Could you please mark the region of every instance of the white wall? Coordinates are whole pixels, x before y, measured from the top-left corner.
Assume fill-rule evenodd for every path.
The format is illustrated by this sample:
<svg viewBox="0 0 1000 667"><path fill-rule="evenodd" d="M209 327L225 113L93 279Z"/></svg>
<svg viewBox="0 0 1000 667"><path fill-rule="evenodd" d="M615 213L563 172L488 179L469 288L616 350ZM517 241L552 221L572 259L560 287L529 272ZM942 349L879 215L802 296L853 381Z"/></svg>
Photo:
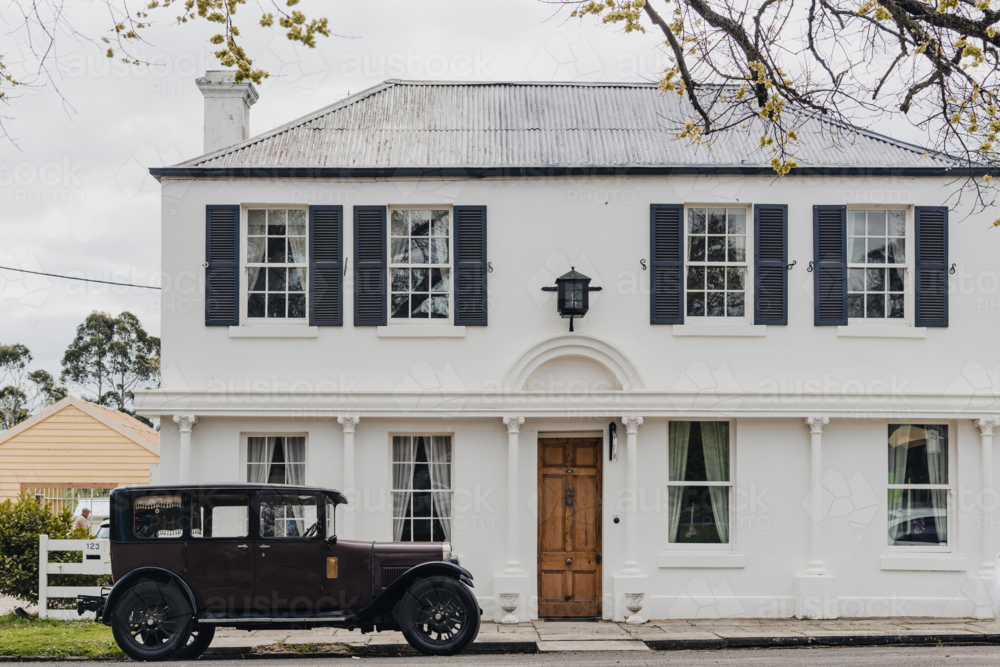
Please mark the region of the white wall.
<svg viewBox="0 0 1000 667"><path fill-rule="evenodd" d="M999 363L993 333L1000 317L1000 298L994 261L1000 236L988 228L992 213L951 212L950 261L957 264L948 329L928 329L923 340L837 338L837 327L813 327L812 277L805 269L813 257L812 205L870 201L942 206L954 188L951 178L691 177L616 178L474 181L445 184L431 181L353 182L266 180L242 183L203 181L163 182L163 360L165 388L262 388L329 385L339 389L391 390L428 367L448 377L449 385L474 391L500 377L519 354L538 339L567 330L567 322L557 317L554 294L539 291L571 263L605 289L591 295L591 312L576 324L577 331L606 339L619 346L640 367L648 389L666 389L688 383L702 368L731 377L747 392L768 388L791 392L805 379L839 389L893 387L900 392L942 392L968 369L993 369ZM639 260L649 260L649 203L737 202L789 204L789 261L798 261L789 275L789 326L768 326L766 338L683 338L672 336L672 327L649 325L648 271L643 271ZM204 327L203 281L205 205L242 203L341 203L345 205L344 248L349 264L344 292L344 327L322 327L316 339L230 339L227 327ZM353 327L353 263L352 204L486 204L489 224L488 257L495 271L489 275L489 327L468 327L465 339L379 339L373 327Z"/></svg>
<svg viewBox="0 0 1000 667"><path fill-rule="evenodd" d="M631 358L650 392L676 392L721 419L736 414L734 554L743 556L743 566L722 568L667 567L666 469L667 413L683 419L691 406L667 393L638 430L639 568L649 577L645 617L789 616L794 612L795 580L809 561L809 435L801 417L788 414L788 405L820 415L836 413L823 434L825 506L821 555L839 590L841 616L919 615L964 616L982 610L981 591L993 583L974 578L981 562L981 502L957 499L952 559L967 559L963 572L899 572L880 569L886 547L887 424L941 417L951 422L959 495L981 492L980 436L970 419L997 413L999 356L995 341L1000 308L995 260L999 236L988 228L993 214L952 210L949 261L958 264L952 283L949 328L927 330L923 339L838 337L837 327L814 327L812 299L813 204L891 203L934 206L945 204L954 187L951 179L711 177L707 176L442 182L427 180L383 182L355 181L163 182L163 396L139 396L147 414L199 414L192 438L193 482L240 480L240 433L303 433L308 437L309 483L342 488L343 434L335 415L357 409L355 538L391 539L389 442L392 432L455 434L456 551L476 576L476 591L489 615L494 594L491 576L500 574L507 559L507 432L499 417L463 410L540 339L567 331L551 294L539 291L572 264L605 290L591 295L591 312L576 324L578 333L605 339ZM204 327L204 213L206 204L345 204L344 249L348 260L343 327L321 327L315 339L231 339L227 327ZM789 326L769 326L762 338L675 337L673 327L649 325L648 273L639 260L649 261L649 203L788 203L789 229ZM489 327L468 327L464 339L379 338L374 327L353 327L353 235L351 205L436 204L487 205L489 226ZM616 416L642 412L649 393L629 392L620 401L578 409L551 397L521 404L528 417L520 433L519 557L532 583L535 577L537 440L539 432L601 430ZM613 582L625 559L625 432L619 423L619 461L604 463L604 610L611 614ZM410 410L401 402L366 415L366 392L424 393L438 414ZM179 439L175 423L163 420L161 480L177 480ZM606 380L599 368L566 360L552 366L558 379ZM318 388L347 398L316 418ZM295 414L296 395L313 397L308 410ZM441 390L465 392L465 399L438 395Z"/></svg>

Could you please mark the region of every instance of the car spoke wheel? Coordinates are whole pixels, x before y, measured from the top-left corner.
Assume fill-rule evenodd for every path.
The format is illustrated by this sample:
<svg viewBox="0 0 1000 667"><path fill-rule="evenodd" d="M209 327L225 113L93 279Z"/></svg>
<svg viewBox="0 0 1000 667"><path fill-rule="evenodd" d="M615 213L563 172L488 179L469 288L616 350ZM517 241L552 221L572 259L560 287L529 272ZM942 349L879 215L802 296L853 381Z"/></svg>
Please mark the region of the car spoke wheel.
<svg viewBox="0 0 1000 667"><path fill-rule="evenodd" d="M455 579L438 576L417 580L405 594L400 606L400 625L406 640L416 649L428 655L450 655L460 652L473 641L478 633L480 621L478 604L469 589Z"/></svg>
<svg viewBox="0 0 1000 667"><path fill-rule="evenodd" d="M112 629L117 643L124 653L135 660L160 660L168 658L187 645L191 633L192 611L186 598L173 581L155 581L144 578L126 591L115 606L112 619Z"/></svg>

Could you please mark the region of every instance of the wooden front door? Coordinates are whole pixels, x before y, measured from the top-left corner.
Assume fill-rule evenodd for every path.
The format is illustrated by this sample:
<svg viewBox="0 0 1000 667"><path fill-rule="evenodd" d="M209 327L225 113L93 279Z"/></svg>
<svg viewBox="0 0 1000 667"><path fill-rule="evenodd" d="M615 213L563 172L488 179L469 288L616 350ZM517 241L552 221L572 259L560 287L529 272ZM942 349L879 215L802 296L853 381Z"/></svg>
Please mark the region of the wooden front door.
<svg viewBox="0 0 1000 667"><path fill-rule="evenodd" d="M539 438L539 491L538 585L540 617L595 617L601 615L601 488L602 440L598 438Z"/></svg>

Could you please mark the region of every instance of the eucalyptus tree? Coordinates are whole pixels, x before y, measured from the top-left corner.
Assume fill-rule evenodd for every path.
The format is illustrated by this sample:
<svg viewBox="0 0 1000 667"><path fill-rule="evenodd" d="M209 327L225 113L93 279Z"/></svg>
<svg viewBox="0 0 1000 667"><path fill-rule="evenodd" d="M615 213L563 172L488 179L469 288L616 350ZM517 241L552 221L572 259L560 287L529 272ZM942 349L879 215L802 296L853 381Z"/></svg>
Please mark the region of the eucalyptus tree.
<svg viewBox="0 0 1000 667"><path fill-rule="evenodd" d="M65 387L59 385L47 371L40 369L30 370L29 365L33 360L31 352L24 344L0 344L0 431L12 428L38 411L65 397L67 393Z"/></svg>

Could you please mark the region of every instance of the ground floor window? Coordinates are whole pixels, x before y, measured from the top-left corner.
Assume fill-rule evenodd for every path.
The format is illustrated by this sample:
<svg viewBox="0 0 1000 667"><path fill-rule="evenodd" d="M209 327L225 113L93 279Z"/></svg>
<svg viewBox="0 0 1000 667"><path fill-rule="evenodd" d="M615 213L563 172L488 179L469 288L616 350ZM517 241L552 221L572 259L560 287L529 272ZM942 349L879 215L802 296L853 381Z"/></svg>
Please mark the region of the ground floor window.
<svg viewBox="0 0 1000 667"><path fill-rule="evenodd" d="M452 436L435 435L431 436L392 436L392 485L393 541L442 541L451 539L452 511Z"/></svg>
<svg viewBox="0 0 1000 667"><path fill-rule="evenodd" d="M730 504L731 488L730 423L711 421L695 422L673 422L669 423L669 440L668 444L669 466L668 484L669 544L728 544L730 540Z"/></svg>
<svg viewBox="0 0 1000 667"><path fill-rule="evenodd" d="M888 430L888 545L896 546L948 547L948 506L950 493L948 452L948 429L946 425L890 424Z"/></svg>
<svg viewBox="0 0 1000 667"><path fill-rule="evenodd" d="M302 485L305 483L305 436L254 437L247 437L247 483Z"/></svg>

